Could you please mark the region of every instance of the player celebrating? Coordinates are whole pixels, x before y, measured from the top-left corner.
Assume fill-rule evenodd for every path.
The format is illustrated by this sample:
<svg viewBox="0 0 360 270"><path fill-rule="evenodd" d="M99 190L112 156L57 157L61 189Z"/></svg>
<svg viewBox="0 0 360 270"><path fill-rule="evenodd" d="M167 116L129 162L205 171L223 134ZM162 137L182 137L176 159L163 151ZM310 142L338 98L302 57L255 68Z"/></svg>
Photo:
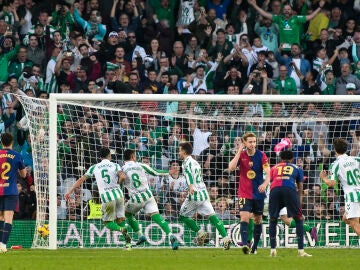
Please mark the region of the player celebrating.
<svg viewBox="0 0 360 270"><path fill-rule="evenodd" d="M225 250L230 249L231 240L228 236L223 224L216 215L212 205L211 204L205 183L204 183L199 163L191 156L193 149L192 145L188 142L184 142L179 145L179 156L182 161L183 159L182 168L185 175L189 191L187 197L181 207L179 215L180 220L184 222L190 229L197 233L197 244L202 246L209 237L208 233L201 231L199 227L191 217L197 212L210 220L211 224L215 226L223 238L223 246Z"/></svg>
<svg viewBox="0 0 360 270"><path fill-rule="evenodd" d="M119 178L121 174L121 169L119 164L111 162L111 154L109 148L104 147L100 149L99 154L102 161L90 167L84 175L79 178L65 195L64 197L67 201L75 189L81 186L84 181L93 176L95 177L102 204L102 219L106 227L111 230L117 231L121 231L125 239L126 243L125 247L129 250L131 247L131 239L125 226L124 202L124 198L122 190L119 184Z"/></svg>
<svg viewBox="0 0 360 270"><path fill-rule="evenodd" d="M360 214L360 180L359 165L360 159L349 156L346 154L347 148L347 142L343 139L335 139L333 144L336 157L335 161L331 167L331 174L329 178L325 171L320 172L320 178L326 185L330 187L334 187L338 180L341 184L342 188L344 192L345 202L345 212L343 217L343 221L351 226L357 235L360 236L360 226L359 222Z"/></svg>
<svg viewBox="0 0 360 270"><path fill-rule="evenodd" d="M298 240L298 255L302 257L309 257L313 256L304 251L304 238L303 219L301 211L303 187L303 171L292 163L293 155L292 150L285 150L280 153L281 162L275 165L270 172L271 183L270 187L269 208L270 222L269 229L271 249L270 256L275 257L276 255L276 231L277 223L280 211L283 207L286 207L288 216L294 218L296 223L296 232Z"/></svg>
<svg viewBox="0 0 360 270"><path fill-rule="evenodd" d="M140 209L144 209L145 214L150 215L152 220L160 226L168 236L173 250L178 250L178 243L175 236L171 232L168 224L159 213L158 206L149 187L148 181L145 173L155 176L156 175L168 175L168 172L156 170L145 164L136 162L136 154L134 150L130 149L125 149L124 154L125 163L122 168L123 172L120 181L127 188L130 198L125 207L125 215L127 219L127 222L138 235L139 239L137 245L145 242L146 238L143 236L138 223L134 216Z"/></svg>
<svg viewBox="0 0 360 270"><path fill-rule="evenodd" d="M245 133L235 156L229 163L229 171L234 171L239 164L240 172L238 193L240 212L240 231L242 242L238 244L243 247L243 252L248 255L250 252L250 244L246 243L248 236L248 226L251 213L254 215L254 242L251 251L252 254L256 254L257 247L262 231L262 218L264 207L264 200L266 196L265 192L270 180L270 169L268 159L265 153L257 149L256 148L256 134L249 132ZM266 176L264 181L263 175L264 171Z"/></svg>
<svg viewBox="0 0 360 270"><path fill-rule="evenodd" d="M8 241L12 228L12 224L14 212L16 208L18 201L17 174L19 173L20 177L22 178L26 177L26 170L24 165L23 160L20 154L12 149L14 140L13 136L9 133L2 133L1 136L2 149L0 151L0 165L1 169L0 184L0 253L6 253L7 251L6 245Z"/></svg>

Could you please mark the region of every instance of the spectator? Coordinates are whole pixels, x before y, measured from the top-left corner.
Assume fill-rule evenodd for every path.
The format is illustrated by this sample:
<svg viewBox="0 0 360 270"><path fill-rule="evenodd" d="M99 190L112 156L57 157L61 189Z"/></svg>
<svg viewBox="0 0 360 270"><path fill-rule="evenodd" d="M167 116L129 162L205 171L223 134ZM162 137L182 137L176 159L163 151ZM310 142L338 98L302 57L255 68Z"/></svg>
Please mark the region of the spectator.
<svg viewBox="0 0 360 270"><path fill-rule="evenodd" d="M45 53L38 45L38 40L35 34L31 34L30 36L29 34L29 42L26 55L28 60L35 64L39 65L41 73L45 72L44 71L45 61Z"/></svg>
<svg viewBox="0 0 360 270"><path fill-rule="evenodd" d="M28 59L27 56L27 48L23 46L21 46L17 54L17 58L13 60L10 64L8 68L9 75L12 76L16 77L18 79L20 76L25 66L32 67L33 63L33 62Z"/></svg>
<svg viewBox="0 0 360 270"><path fill-rule="evenodd" d="M291 77L288 76L288 72L289 73L286 65L280 65L279 68L279 78L275 80L274 79L275 89L279 94L284 95L296 95L297 93L297 89L295 80Z"/></svg>
<svg viewBox="0 0 360 270"><path fill-rule="evenodd" d="M57 30L53 26L49 24L49 19L48 12L44 9L40 11L37 22L33 22L33 26L30 29L26 34L23 40L23 45L28 45L29 41L29 37L31 34L35 34L40 38L45 35L46 31L49 31L50 38L53 38L53 33Z"/></svg>
<svg viewBox="0 0 360 270"><path fill-rule="evenodd" d="M271 19L265 18L261 16L259 16L259 20L255 23L254 29L255 33L259 36L264 46L265 46L271 51L276 51L279 46L278 45L278 39L279 35L278 28L272 23Z"/></svg>
<svg viewBox="0 0 360 270"><path fill-rule="evenodd" d="M279 49L275 54L276 60L282 65L286 65L286 66L288 70L288 75L294 79L299 93L301 88L302 88L301 84L301 80L294 67L292 66L295 64L302 74L305 74L311 70L311 66L308 60L304 59L301 55L301 49L299 44L293 44L291 47L291 53L290 57L287 57L281 56L280 51L284 48L279 48Z"/></svg>
<svg viewBox="0 0 360 270"><path fill-rule="evenodd" d="M230 212L228 204L227 199L223 197L222 197L217 200L215 208L215 212L219 218L219 219L224 220L234 220L238 219L237 217L232 215Z"/></svg>
<svg viewBox="0 0 360 270"><path fill-rule="evenodd" d="M279 25L279 40L282 45L282 49L289 51L293 44L300 44L300 37L302 25L311 20L320 12L324 5L326 1L322 0L319 3L319 7L310 14L305 16L300 15L296 16L292 16L292 8L290 4L285 4L282 11L284 15L274 15L270 13L265 11L258 6L255 0L248 0L248 3L261 15L265 18L271 19L274 22Z"/></svg>
<svg viewBox="0 0 360 270"><path fill-rule="evenodd" d="M349 82L355 84L356 88L356 94L360 94L360 81L355 75L351 74L351 67L349 62L343 62L341 65L341 74L339 78L337 78L336 83L336 95L347 95L346 86Z"/></svg>
<svg viewBox="0 0 360 270"><path fill-rule="evenodd" d="M52 14L52 16L51 25L55 27L60 33L63 39L69 39L70 33L73 29L75 22L73 17L71 13L71 7L65 2L62 4L57 4L55 10Z"/></svg>
<svg viewBox="0 0 360 270"><path fill-rule="evenodd" d="M98 10L92 10L91 13L89 21L85 21L81 16L78 7L79 9L79 4L75 2L74 9L74 13L73 13L75 21L84 29L85 33L85 34L89 40L96 39L102 41L106 33L106 25L101 24L102 19Z"/></svg>

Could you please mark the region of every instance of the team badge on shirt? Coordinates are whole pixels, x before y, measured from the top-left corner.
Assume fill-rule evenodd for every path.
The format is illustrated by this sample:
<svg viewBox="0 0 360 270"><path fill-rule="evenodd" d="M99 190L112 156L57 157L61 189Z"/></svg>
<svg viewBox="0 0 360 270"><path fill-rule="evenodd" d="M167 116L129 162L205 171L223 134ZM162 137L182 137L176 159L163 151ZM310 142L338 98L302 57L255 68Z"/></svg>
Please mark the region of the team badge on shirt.
<svg viewBox="0 0 360 270"><path fill-rule="evenodd" d="M257 176L256 175L255 171L251 170L250 169L247 173L247 175L248 179L252 180L253 179Z"/></svg>

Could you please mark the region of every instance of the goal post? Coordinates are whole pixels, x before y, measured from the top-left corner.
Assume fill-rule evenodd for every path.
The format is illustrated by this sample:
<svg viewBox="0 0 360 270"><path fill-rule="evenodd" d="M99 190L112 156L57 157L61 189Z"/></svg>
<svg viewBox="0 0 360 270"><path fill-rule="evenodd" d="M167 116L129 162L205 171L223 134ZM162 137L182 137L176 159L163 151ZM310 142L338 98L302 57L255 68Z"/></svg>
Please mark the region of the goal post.
<svg viewBox="0 0 360 270"><path fill-rule="evenodd" d="M223 95L176 95L170 94L156 95L100 94L51 94L49 100L41 100L24 96L17 96L23 106L29 124L34 162L34 175L37 195L37 215L36 228L44 224L49 224L49 236L45 239L35 233L33 247L53 249L68 247L116 247L124 245L120 234L109 232L98 219L89 219L89 201L95 196L96 188L90 180L79 192L79 198L74 198L77 207L72 216L67 212L71 207L61 198L68 187L86 171L91 163L99 161L96 150L103 145L109 145L115 161L122 165L122 151L128 147L136 149L139 162L148 161L152 167L168 170L173 169L170 162L179 163L176 149L181 141L191 141L194 145L194 154L200 163L211 200L217 213L227 226L229 234L234 242L239 241L237 190L238 174L226 171L236 145L236 140L249 130L258 136L258 147L268 155L272 166L278 159L278 150L290 140L299 160L295 161L306 170L307 192L306 196L305 223L318 228L321 246L357 246L358 242L351 229L341 221L340 214L342 210L341 189L327 190L318 178L319 171L327 168L334 159L331 145L333 137L344 136L349 142L351 153L360 152L359 142L354 134L360 127L360 96L341 96ZM148 178L159 206L160 212L168 220L171 229L183 246L192 247L195 234L178 220L178 207L186 193L185 187L174 178ZM140 212L138 216L143 233L148 239L147 247L168 247L166 238L160 228ZM279 246L287 247L296 244L295 228L279 227ZM208 245L219 246L220 240L214 228L202 216L195 216L200 227L212 233L212 240ZM268 246L268 225L265 216L261 246ZM316 246L307 232L305 242L311 246ZM135 241L137 236L130 230Z"/></svg>

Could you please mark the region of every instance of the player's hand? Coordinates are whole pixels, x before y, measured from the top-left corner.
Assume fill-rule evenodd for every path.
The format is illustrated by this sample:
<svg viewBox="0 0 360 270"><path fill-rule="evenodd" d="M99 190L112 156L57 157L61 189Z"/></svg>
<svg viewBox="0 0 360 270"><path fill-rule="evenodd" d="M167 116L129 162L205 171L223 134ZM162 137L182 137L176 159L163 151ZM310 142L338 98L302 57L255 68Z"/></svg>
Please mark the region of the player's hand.
<svg viewBox="0 0 360 270"><path fill-rule="evenodd" d="M264 183L262 184L258 187L258 191L261 193L264 193L266 191L267 185Z"/></svg>
<svg viewBox="0 0 360 270"><path fill-rule="evenodd" d="M240 154L242 152L245 146L242 140L240 144L239 143L238 154Z"/></svg>

